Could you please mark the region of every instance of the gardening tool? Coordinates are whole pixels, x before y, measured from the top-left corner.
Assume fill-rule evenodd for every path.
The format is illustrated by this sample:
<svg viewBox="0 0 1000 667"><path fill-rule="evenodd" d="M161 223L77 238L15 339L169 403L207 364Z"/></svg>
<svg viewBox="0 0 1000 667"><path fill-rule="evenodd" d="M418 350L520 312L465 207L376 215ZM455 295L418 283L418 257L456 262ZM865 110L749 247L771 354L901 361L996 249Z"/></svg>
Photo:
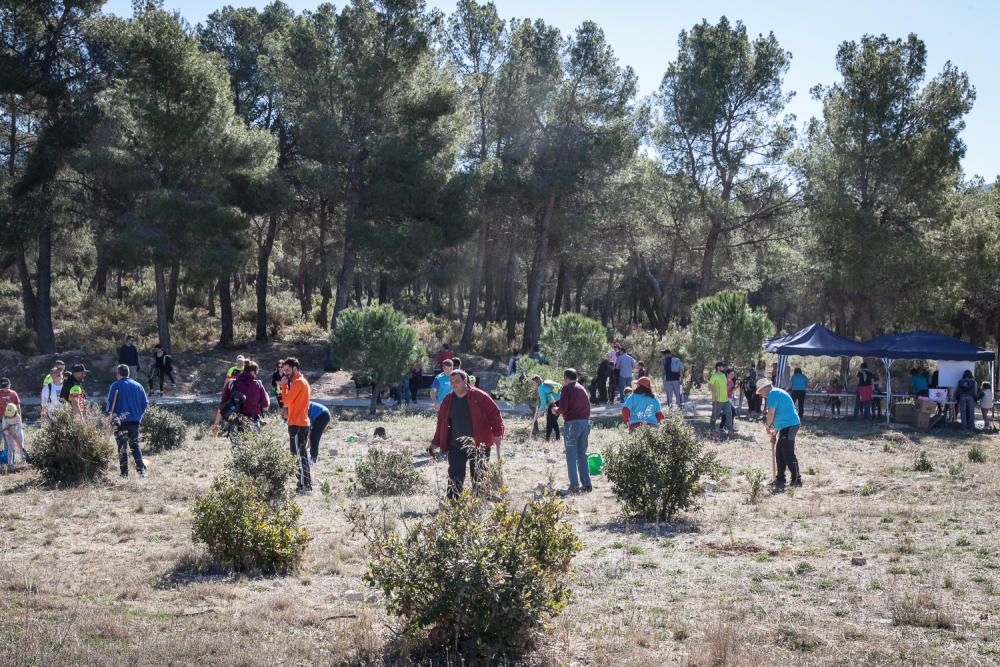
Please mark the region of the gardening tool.
<svg viewBox="0 0 1000 667"><path fill-rule="evenodd" d="M773 431L770 435L770 439L772 450L772 479L776 479L777 472L776 457L776 453L777 431Z"/></svg>

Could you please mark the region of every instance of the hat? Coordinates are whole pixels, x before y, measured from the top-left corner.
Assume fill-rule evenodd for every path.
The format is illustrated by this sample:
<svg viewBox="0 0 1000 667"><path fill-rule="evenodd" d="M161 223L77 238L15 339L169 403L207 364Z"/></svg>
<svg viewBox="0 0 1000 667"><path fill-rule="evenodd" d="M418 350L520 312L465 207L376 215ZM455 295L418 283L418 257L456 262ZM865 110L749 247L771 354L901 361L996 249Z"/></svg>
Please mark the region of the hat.
<svg viewBox="0 0 1000 667"><path fill-rule="evenodd" d="M767 378L762 378L756 382L756 390L758 393L761 389L773 386L772 385L772 381Z"/></svg>
<svg viewBox="0 0 1000 667"><path fill-rule="evenodd" d="M640 377L636 383L638 386L642 386L648 389L652 390L651 380L647 377Z"/></svg>
<svg viewBox="0 0 1000 667"><path fill-rule="evenodd" d="M243 357L245 356L241 354L236 357L236 361L238 362L242 362L246 361L246 357Z"/></svg>
<svg viewBox="0 0 1000 667"><path fill-rule="evenodd" d="M11 384L11 382L9 378L3 377L5 378L0 379L0 388L10 388Z"/></svg>
<svg viewBox="0 0 1000 667"><path fill-rule="evenodd" d="M71 369L73 373L82 372L86 372L87 369L85 368L84 364L80 363L78 363L73 365Z"/></svg>
<svg viewBox="0 0 1000 667"><path fill-rule="evenodd" d="M17 405L13 403L8 403L5 409L5 416L8 418L14 418L17 414Z"/></svg>

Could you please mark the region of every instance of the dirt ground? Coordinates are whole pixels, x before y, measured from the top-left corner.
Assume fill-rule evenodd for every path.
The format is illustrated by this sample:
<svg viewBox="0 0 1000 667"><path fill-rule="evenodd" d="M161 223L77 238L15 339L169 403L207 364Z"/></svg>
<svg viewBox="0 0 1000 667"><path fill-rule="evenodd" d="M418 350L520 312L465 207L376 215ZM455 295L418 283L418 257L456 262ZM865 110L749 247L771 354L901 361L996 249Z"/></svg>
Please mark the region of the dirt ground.
<svg viewBox="0 0 1000 667"><path fill-rule="evenodd" d="M623 521L605 478L595 477L595 493L573 498L574 523L586 548L575 560L574 601L524 661L534 665L684 665L843 664L997 665L1000 661L1000 473L1000 436L891 432L843 421L811 420L800 433L797 450L805 481L803 489L749 503L748 468L770 473L770 449L760 424L742 424L738 439L711 443L725 469L710 485L701 508L655 535L652 526ZM344 507L359 500L347 493L355 460L365 452L373 423L342 417L325 436L313 495L302 499L304 525L313 533L301 571L291 577L259 578L195 571L201 555L191 544L191 505L225 464L229 446L195 428L186 447L149 457L150 476L64 489L41 487L31 471L0 478L0 637L0 665L204 664L208 665L379 664L392 627L375 593L360 580L367 562L363 543L347 528ZM525 442L526 421L509 419L505 474L516 498L528 498L550 472L561 486L567 477L559 443ZM420 467L428 485L419 496L363 501L413 520L435 508L446 484L444 462ZM430 417L397 415L382 420L395 446L407 448L418 458L433 430ZM594 430L590 450L599 450L621 435L615 428ZM967 454L975 442L986 452L986 463L972 463ZM913 463L924 451L934 470L917 472Z"/></svg>

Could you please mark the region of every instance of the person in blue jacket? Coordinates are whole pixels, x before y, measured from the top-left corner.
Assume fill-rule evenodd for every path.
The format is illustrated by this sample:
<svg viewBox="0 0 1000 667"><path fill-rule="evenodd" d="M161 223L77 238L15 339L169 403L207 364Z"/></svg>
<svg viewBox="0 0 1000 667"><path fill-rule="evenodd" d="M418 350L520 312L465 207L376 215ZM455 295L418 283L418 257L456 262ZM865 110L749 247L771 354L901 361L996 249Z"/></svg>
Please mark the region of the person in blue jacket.
<svg viewBox="0 0 1000 667"><path fill-rule="evenodd" d="M322 436L329 426L332 418L329 409L322 405L314 401L310 401L308 411L308 416L310 423L309 441L310 445L310 462L313 466L317 463L318 459L320 441Z"/></svg>
<svg viewBox="0 0 1000 667"><path fill-rule="evenodd" d="M628 427L630 431L644 425L656 427L663 421L664 417L661 404L652 391L652 385L649 377L640 377L633 392L625 401L622 411L623 421Z"/></svg>
<svg viewBox="0 0 1000 667"><path fill-rule="evenodd" d="M148 398L142 386L130 377L129 365L121 364L117 368L117 380L110 386L106 402L105 414L111 417L118 451L121 477L128 477L128 449L131 448L136 470L140 476L145 476L146 467L139 444L140 426L144 414L148 407Z"/></svg>

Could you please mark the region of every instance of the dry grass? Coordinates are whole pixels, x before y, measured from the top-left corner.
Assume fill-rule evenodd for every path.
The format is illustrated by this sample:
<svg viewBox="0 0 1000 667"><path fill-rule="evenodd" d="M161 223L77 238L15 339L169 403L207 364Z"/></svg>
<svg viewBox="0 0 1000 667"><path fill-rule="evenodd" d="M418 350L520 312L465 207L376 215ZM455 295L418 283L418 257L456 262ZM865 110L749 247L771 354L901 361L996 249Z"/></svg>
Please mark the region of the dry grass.
<svg viewBox="0 0 1000 667"><path fill-rule="evenodd" d="M912 664L990 665L1000 663L1000 558L998 524L1000 437L977 436L988 461L950 475L948 466L965 458L971 441L958 435L899 434L826 420L806 424L797 447L806 487L779 496L759 495L748 505L747 469L770 470L770 449L760 425L742 425L740 440L712 443L725 470L700 513L684 517L658 539L650 526L622 519L603 478L595 478L595 493L574 499L574 520L586 548L576 562L575 600L525 661L535 665L611 665ZM365 453L373 424L343 420L326 435L313 495L302 500L304 525L314 534L299 574L282 578L238 578L216 569L190 543L190 506L224 464L228 448L194 430L185 448L150 456L150 476L57 491L31 484L29 472L0 479L0 613L5 620L0 664L167 664L258 665L289 664L396 664L407 645L394 640L376 594L360 581L366 565L363 543L349 531L343 512L356 460ZM527 499L552 473L558 487L565 483L565 464L559 443L524 442L525 423L514 420L504 447L504 480L517 498ZM434 509L445 488L445 462L420 466L425 485L417 495L362 500L395 521L413 522ZM433 427L429 417L404 416L382 421L396 444L418 460ZM590 447L597 450L619 434L612 429L594 429ZM922 450L935 465L932 471L914 471L913 458Z"/></svg>

